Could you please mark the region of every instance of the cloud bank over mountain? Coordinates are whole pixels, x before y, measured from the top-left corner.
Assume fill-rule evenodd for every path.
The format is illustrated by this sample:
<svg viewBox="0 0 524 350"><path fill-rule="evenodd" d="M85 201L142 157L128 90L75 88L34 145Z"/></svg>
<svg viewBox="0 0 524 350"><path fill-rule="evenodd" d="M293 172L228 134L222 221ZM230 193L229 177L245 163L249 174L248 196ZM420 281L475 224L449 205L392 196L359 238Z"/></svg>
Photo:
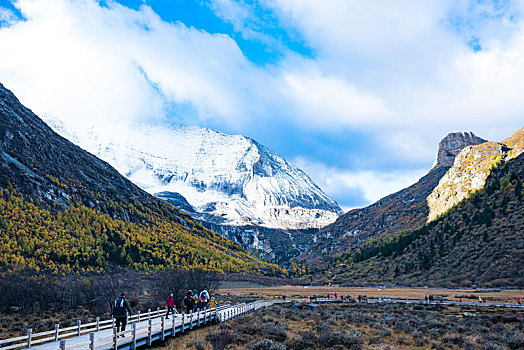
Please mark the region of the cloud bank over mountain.
<svg viewBox="0 0 524 350"><path fill-rule="evenodd" d="M524 108L524 61L523 2L435 1L424 2L408 1L385 2L263 0L255 3L229 0L172 2L168 5L160 1L20 0L0 2L0 80L38 113L75 121L79 126L106 123L121 128L137 122L154 124L175 118L229 133L240 133L254 138L288 158L312 165L311 178L345 208L363 205L413 181L414 177L423 175L435 158L435 144L450 131L470 130L489 139L499 139L520 127Z"/></svg>

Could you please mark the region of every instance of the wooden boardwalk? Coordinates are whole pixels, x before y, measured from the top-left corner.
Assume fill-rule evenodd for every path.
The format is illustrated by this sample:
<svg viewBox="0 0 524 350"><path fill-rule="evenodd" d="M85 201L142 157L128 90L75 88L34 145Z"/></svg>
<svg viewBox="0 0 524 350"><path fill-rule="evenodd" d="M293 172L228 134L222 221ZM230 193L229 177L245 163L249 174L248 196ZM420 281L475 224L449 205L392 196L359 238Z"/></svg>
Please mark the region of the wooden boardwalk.
<svg viewBox="0 0 524 350"><path fill-rule="evenodd" d="M314 299L260 300L248 303L221 306L216 309L210 309L189 314L178 314L165 318L166 310L157 310L143 314L139 313L130 317L125 331L117 333L112 319L85 324L78 322L76 326L61 329L57 324L54 330L33 334L29 328L27 335L9 339L0 340L0 350L9 350L30 348L39 350L84 349L97 350L116 349L135 349L139 347L152 344L152 342L186 332L203 325L224 322L234 319L253 311L279 303L302 302L327 303L342 303L348 300L329 298L318 298ZM496 307L517 308L524 309L523 305L507 303L488 303L445 301L433 301L380 298L376 299L363 300L362 303L390 303L448 305L465 305L479 307Z"/></svg>
<svg viewBox="0 0 524 350"><path fill-rule="evenodd" d="M206 324L225 322L261 308L269 306L279 302L274 300L261 300L245 304L229 305L188 314L179 314L173 315L169 318L165 318L166 309L131 316L125 332L116 333L113 320L99 321L83 325L79 323L77 326L61 329L55 326L55 330L33 334L29 330L27 335L15 338L0 340L0 350L7 350L27 348L38 350L83 349L99 350L110 349L135 349L141 346L148 345L157 340L163 340L168 337L183 333Z"/></svg>

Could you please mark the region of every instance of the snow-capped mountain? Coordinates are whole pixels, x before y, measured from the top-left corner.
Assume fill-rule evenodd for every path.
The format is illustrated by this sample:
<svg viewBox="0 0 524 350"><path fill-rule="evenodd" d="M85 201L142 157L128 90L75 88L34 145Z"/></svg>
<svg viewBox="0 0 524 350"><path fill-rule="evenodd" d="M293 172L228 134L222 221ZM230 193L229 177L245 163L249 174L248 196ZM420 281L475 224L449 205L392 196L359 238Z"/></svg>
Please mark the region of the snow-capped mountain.
<svg viewBox="0 0 524 350"><path fill-rule="evenodd" d="M342 212L339 206L325 194L305 173L253 139L239 135L228 135L205 128L183 124L173 124L166 126L135 125L131 127L105 125L79 129L73 128L56 119L47 117L45 121L59 134L114 166L119 172L148 192L175 203L183 203L179 207L199 219L223 225L255 225L273 228L297 229L322 227L334 221Z"/></svg>

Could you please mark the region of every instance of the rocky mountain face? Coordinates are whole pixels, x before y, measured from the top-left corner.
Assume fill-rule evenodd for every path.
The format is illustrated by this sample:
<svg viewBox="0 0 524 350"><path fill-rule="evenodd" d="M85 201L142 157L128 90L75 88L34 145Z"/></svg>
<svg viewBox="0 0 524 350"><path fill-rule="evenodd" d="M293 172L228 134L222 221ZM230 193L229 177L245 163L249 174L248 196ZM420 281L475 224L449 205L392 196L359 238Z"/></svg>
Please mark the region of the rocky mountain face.
<svg viewBox="0 0 524 350"><path fill-rule="evenodd" d="M440 141L437 156L436 163L433 169L441 167L449 167L453 166L456 156L467 146L480 144L487 141L475 135L471 132L457 132L448 134L444 139Z"/></svg>
<svg viewBox="0 0 524 350"><path fill-rule="evenodd" d="M198 267L208 263L206 267L217 270L256 271L260 268L275 268L247 255L240 246L203 227L171 205L147 193L119 174L112 166L80 148L57 134L32 112L21 104L14 95L0 84L0 243L0 266L26 266L39 269L53 266L54 270L69 271L76 269L100 269L110 263L140 269L175 267Z"/></svg>
<svg viewBox="0 0 524 350"><path fill-rule="evenodd" d="M144 125L91 127L78 129L55 118L45 118L46 122L58 133L112 165L122 174L146 191L172 204L208 228L241 245L266 260L283 263L307 250L319 229L335 221L342 211L305 173L256 141L240 135L228 135L204 128L183 124L156 127Z"/></svg>
<svg viewBox="0 0 524 350"><path fill-rule="evenodd" d="M170 192L159 192L156 196L172 204L181 210L195 218L205 227L225 237L230 240L238 243L253 254L265 261L270 261L277 264L286 266L290 260L303 253L310 247L311 243L317 240L316 234L320 230L315 228L298 230L269 228L250 224L242 225L232 225L224 224L225 219L204 213L198 212L190 205L184 197L176 193Z"/></svg>
<svg viewBox="0 0 524 350"><path fill-rule="evenodd" d="M242 226L253 225L279 229L297 229L320 228L334 221L342 212L339 206L325 194L305 173L254 140L240 135L228 135L204 128L182 124L156 127L143 125L135 125L125 129L120 127L117 132L109 127L103 129L94 127L89 130L78 130L55 119L45 120L59 134L111 164L131 181L150 193L163 198L183 197L192 208L188 211L197 219L212 223Z"/></svg>
<svg viewBox="0 0 524 350"><path fill-rule="evenodd" d="M482 180L483 186L430 222L418 229L406 231L392 237L376 237L365 242L358 250L337 257L329 264L336 267L325 267L321 270L316 270L312 266L311 275L315 277L314 283L330 283L354 285L371 284L380 284L445 287L509 287L524 288L524 280L522 269L524 262L524 193L523 189L524 175L524 154L522 154L522 143L524 134L521 129L514 137L500 144L491 143L465 148L458 157L453 167L461 168L465 165L460 158L470 156L473 149L477 149L476 154L486 156L487 164L491 164L490 159L496 159L502 154L507 160L493 163L488 176ZM501 144L510 150L501 151Z"/></svg>
<svg viewBox="0 0 524 350"><path fill-rule="evenodd" d="M486 142L479 145L469 146L462 149L456 158L453 165L442 178L437 186L428 197L427 201L429 209L428 221L433 220L446 212L454 206L477 191L484 187L486 180L489 176L492 170L519 156L523 151L524 147L523 142L524 129L520 129L515 135L508 139L499 143L495 142Z"/></svg>
<svg viewBox="0 0 524 350"><path fill-rule="evenodd" d="M322 260L330 256L341 254L357 247L372 237L385 235L390 237L403 230L414 229L422 226L427 222L430 212L427 202L428 197L438 185L442 177L447 173L454 161L455 156L467 146L481 144L487 141L469 132L458 132L447 135L439 144L436 164L429 172L416 183L409 187L383 198L366 208L353 210L341 216L337 220L320 231L318 241L305 253L301 255L301 259L310 260Z"/></svg>

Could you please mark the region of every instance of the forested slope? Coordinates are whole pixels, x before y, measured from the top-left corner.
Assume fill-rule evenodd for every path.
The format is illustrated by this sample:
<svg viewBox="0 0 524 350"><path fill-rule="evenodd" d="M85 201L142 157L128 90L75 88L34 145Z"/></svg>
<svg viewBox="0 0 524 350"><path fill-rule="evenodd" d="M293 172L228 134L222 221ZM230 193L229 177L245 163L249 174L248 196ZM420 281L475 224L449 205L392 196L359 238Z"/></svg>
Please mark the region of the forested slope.
<svg viewBox="0 0 524 350"><path fill-rule="evenodd" d="M393 237L382 237L367 241L358 250L337 257L329 267L322 268L323 274L315 274L315 268L310 268L313 275L322 276L319 280L328 278L334 283L361 285L370 283L377 284L446 286L509 286L524 287L524 276L522 270L524 263L524 198L522 184L524 180L524 154L521 155L492 170L483 188L455 206L445 214L419 229L403 232Z"/></svg>
<svg viewBox="0 0 524 350"><path fill-rule="evenodd" d="M198 268L220 271L238 271L283 273L278 267L261 262L245 253L240 246L201 226L169 204L154 197L143 191L122 176L109 165L56 134L32 112L21 104L12 93L0 84L0 265L8 269L27 267L62 272L89 270L99 270L111 264L139 269L188 268Z"/></svg>

